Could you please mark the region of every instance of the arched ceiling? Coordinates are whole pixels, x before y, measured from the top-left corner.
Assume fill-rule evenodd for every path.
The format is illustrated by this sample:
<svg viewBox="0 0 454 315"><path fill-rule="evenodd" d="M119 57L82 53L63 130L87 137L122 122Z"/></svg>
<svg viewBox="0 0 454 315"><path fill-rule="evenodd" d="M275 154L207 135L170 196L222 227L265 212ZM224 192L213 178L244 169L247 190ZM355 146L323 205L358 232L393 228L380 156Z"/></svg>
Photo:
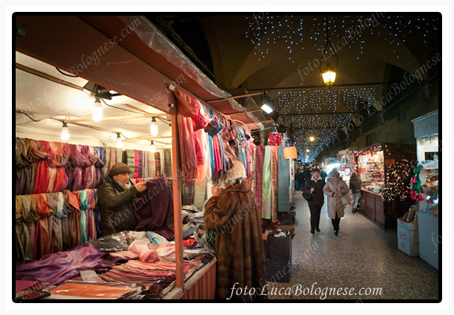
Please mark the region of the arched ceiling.
<svg viewBox="0 0 454 315"><path fill-rule="evenodd" d="M372 106L376 110L383 111L383 104L379 101L386 91L388 82L392 81L391 69L412 74L439 52L439 43L441 15L421 13L413 14L377 13L317 15L293 13L253 13L249 14L212 15L208 14L196 17L203 28L204 34L196 33L190 36L204 36L209 47L213 72L229 91L243 87L250 91L265 91L274 99L284 124L293 124L297 148L303 153L310 144L311 150L310 159L314 158L325 148L342 134L363 123L357 116L358 112ZM324 87L319 68L320 61L327 37L327 24L329 28L330 42L334 45L339 61L335 85L330 89ZM309 134L318 134L318 142L309 144L306 139ZM322 63L322 69L329 63L335 67L337 63L333 53L332 57ZM424 72L422 78L427 79L430 73ZM257 96L256 103L261 102ZM175 18L167 17L168 21Z"/></svg>

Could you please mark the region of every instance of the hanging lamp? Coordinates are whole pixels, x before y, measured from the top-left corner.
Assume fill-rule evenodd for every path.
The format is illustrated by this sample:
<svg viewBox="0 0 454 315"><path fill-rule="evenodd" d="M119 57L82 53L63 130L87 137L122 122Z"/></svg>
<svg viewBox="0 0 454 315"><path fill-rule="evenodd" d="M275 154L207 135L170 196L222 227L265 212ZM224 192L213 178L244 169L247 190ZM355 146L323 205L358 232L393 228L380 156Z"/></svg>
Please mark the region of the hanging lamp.
<svg viewBox="0 0 454 315"><path fill-rule="evenodd" d="M70 137L69 130L66 122L61 122L63 123L61 135L61 139L65 141L67 141Z"/></svg>
<svg viewBox="0 0 454 315"><path fill-rule="evenodd" d="M152 120L150 130L151 136L155 137L156 136L158 135L158 127L156 123L156 118L154 117L152 117Z"/></svg>
<svg viewBox="0 0 454 315"><path fill-rule="evenodd" d="M329 88L334 84L336 77L336 71L338 70L339 60L337 54L333 45L330 41L329 28L328 26L329 22L329 17L327 17L326 20L326 44L321 57L319 65L319 69L324 81L325 85ZM336 67L332 67L329 62L327 63L326 67L325 67L322 72L322 64L324 60L325 59L330 59L328 58L332 56L325 58L326 55L328 46L330 46L330 48L336 57L337 62L336 63Z"/></svg>
<svg viewBox="0 0 454 315"><path fill-rule="evenodd" d="M120 133L117 133L117 148L123 148L123 144Z"/></svg>
<svg viewBox="0 0 454 315"><path fill-rule="evenodd" d="M156 148L154 144L154 141L151 141L151 145L150 150L151 153L155 153L156 152Z"/></svg>
<svg viewBox="0 0 454 315"><path fill-rule="evenodd" d="M93 120L97 122L101 121L103 117L102 112L102 105L99 98L97 96L93 105Z"/></svg>

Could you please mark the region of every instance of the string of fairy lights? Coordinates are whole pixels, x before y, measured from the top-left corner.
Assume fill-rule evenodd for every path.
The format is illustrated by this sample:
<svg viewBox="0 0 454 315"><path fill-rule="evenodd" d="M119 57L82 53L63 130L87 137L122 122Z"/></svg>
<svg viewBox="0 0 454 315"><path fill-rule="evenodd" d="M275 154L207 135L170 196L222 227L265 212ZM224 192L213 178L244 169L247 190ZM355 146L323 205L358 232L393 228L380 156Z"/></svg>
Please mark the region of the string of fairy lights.
<svg viewBox="0 0 454 315"><path fill-rule="evenodd" d="M288 126L292 125L294 129L292 135L295 140L295 145L302 160L310 162L332 143L338 140L339 131L347 134L356 125L351 115L347 114L337 114L337 112L347 112L357 113L363 109L372 112L371 103L378 100L383 90L383 86L379 85L380 86L325 89L313 89L283 92L278 92L276 106L279 112L283 114L281 118L284 125ZM309 141L310 136L314 136L317 140L313 142ZM295 115L284 115L290 113Z"/></svg>
<svg viewBox="0 0 454 315"><path fill-rule="evenodd" d="M296 50L311 46L318 47L319 52L323 50L326 37L326 29L328 28L331 40L335 42L340 40L348 34L352 34L349 30L355 31L355 36L348 37L348 43L345 48L350 49L359 47L360 53L357 57L359 60L367 47L367 41L373 39L368 35L373 35L374 38L382 37L383 41L392 46L393 50L396 54L396 59L400 58L400 49L406 43L407 39L420 40L423 45L433 33L438 31L439 17L432 17L415 14L409 15L398 15L374 13L369 15L335 15L328 18L324 16L314 16L274 15L267 13L261 13L246 17L248 24L246 35L254 46L254 54L261 60L265 59L271 47L277 43L283 45L287 52L287 58L294 63L293 57Z"/></svg>

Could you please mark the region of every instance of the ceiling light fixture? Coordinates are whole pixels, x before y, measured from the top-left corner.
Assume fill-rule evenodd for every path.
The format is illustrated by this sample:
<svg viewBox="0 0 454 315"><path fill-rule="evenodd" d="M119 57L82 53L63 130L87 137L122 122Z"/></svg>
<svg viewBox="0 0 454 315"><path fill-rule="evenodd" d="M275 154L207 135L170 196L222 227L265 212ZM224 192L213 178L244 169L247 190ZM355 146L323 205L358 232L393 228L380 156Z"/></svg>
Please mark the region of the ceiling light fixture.
<svg viewBox="0 0 454 315"><path fill-rule="evenodd" d="M312 136L310 136L310 141L313 142L314 142L315 138Z"/></svg>
<svg viewBox="0 0 454 315"><path fill-rule="evenodd" d="M305 151L308 153L311 151L308 149Z"/></svg>
<svg viewBox="0 0 454 315"><path fill-rule="evenodd" d="M319 69L322 76L325 84L330 88L334 83L336 78L336 70L338 69L339 61L336 51L333 45L330 41L329 30L329 17L327 17L326 20L326 44L324 50L323 50L319 65ZM322 71L322 64L324 60L325 59L329 59L332 55L333 51L336 57L337 63L336 68L332 67L329 63L327 63L327 67ZM327 49L329 45L330 47L331 52L327 57Z"/></svg>
<svg viewBox="0 0 454 315"><path fill-rule="evenodd" d="M61 135L61 139L65 141L67 141L70 137L69 130L66 122L61 122L63 123Z"/></svg>
<svg viewBox="0 0 454 315"><path fill-rule="evenodd" d="M150 132L153 137L157 136L158 134L158 127L156 123L156 117L152 117L151 124Z"/></svg>
<svg viewBox="0 0 454 315"><path fill-rule="evenodd" d="M123 144L120 133L117 133L117 148L123 148Z"/></svg>
<svg viewBox="0 0 454 315"><path fill-rule="evenodd" d="M268 114L272 113L274 109L274 102L265 92L264 94L263 103L261 107L261 109L267 113Z"/></svg>
<svg viewBox="0 0 454 315"><path fill-rule="evenodd" d="M99 98L97 96L93 105L93 120L97 122L101 121L103 117L102 112L102 105Z"/></svg>
<svg viewBox="0 0 454 315"><path fill-rule="evenodd" d="M151 145L150 150L151 153L155 153L156 152L156 148L154 144L154 141L151 141Z"/></svg>

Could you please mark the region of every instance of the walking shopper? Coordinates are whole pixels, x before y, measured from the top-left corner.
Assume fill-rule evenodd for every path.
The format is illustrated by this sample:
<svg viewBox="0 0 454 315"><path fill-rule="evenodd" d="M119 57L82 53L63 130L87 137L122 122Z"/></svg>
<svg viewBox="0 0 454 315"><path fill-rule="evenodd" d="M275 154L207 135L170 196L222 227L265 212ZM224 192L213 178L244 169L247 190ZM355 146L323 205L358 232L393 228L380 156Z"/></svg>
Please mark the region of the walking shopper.
<svg viewBox="0 0 454 315"><path fill-rule="evenodd" d="M295 190L298 191L300 190L300 184L299 179L300 169L298 169L300 168L296 169L294 178L295 180Z"/></svg>
<svg viewBox="0 0 454 315"><path fill-rule="evenodd" d="M358 211L359 211L359 202L361 195L361 190L362 182L359 177L359 175L355 172L354 172L351 177L349 186L352 191L354 201L352 209L353 214L354 213Z"/></svg>
<svg viewBox="0 0 454 315"><path fill-rule="evenodd" d="M304 185L305 183L305 179L304 174L302 170L303 169L299 169L298 173L297 177L298 175L298 184L299 182L298 190L303 190Z"/></svg>
<svg viewBox="0 0 454 315"><path fill-rule="evenodd" d="M313 168L312 175L311 179L306 182L303 191L306 194L313 194L312 199L308 201L309 206L311 215L311 234L315 234L315 231L320 232L319 226L321 209L324 203L323 189L325 185L325 181L321 178L320 174L320 170Z"/></svg>
<svg viewBox="0 0 454 315"><path fill-rule="evenodd" d="M330 173L326 183L322 191L327 195L328 199L328 203L327 207L329 219L331 217L334 230L334 233L337 237L339 230L340 218L344 217L344 206L341 199L341 195L348 193L350 190L346 184L342 179L339 179L339 172L334 168Z"/></svg>
<svg viewBox="0 0 454 315"><path fill-rule="evenodd" d="M325 173L325 169L324 171L322 167L321 172L321 174L320 174L323 180L325 181L327 176L326 171Z"/></svg>

